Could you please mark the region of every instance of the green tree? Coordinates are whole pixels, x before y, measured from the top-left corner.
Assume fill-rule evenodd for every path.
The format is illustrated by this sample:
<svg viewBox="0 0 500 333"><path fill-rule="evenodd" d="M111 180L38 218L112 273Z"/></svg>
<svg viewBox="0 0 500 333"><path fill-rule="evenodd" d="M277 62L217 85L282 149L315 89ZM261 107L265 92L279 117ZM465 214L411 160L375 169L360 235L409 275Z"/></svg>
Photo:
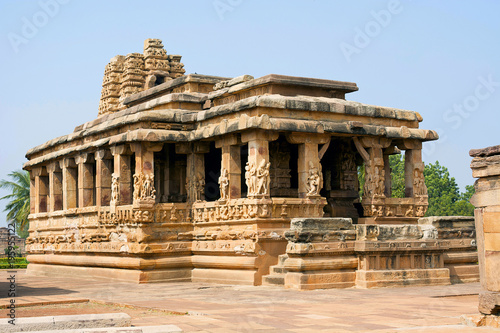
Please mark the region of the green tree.
<svg viewBox="0 0 500 333"><path fill-rule="evenodd" d="M402 154L389 155L389 162L391 170L391 197L401 198L405 198L405 185L404 168L405 160Z"/></svg>
<svg viewBox="0 0 500 333"><path fill-rule="evenodd" d="M466 186L466 192L461 194L454 177L451 177L447 168L441 165L437 162L426 165L424 169L425 182L428 190L429 202L428 210L425 216L452 216L456 215L467 216L473 216L474 207L468 202L474 191L473 186Z"/></svg>
<svg viewBox="0 0 500 333"><path fill-rule="evenodd" d="M7 212L7 219L9 222L13 221L16 228L16 232L20 237L25 238L28 236L28 231L29 225L28 216L30 212L30 181L29 172L20 170L12 172L8 175L13 181L0 180L0 188L9 190L11 193L1 198L0 200L9 200L4 210Z"/></svg>
<svg viewBox="0 0 500 333"><path fill-rule="evenodd" d="M447 168L441 165L437 162L426 165L424 169L425 182L428 190L429 207L426 216L473 216L474 212L474 207L469 201L474 193L474 186L470 185L466 186L466 191L461 194L454 177L451 177ZM405 186L404 155L399 154L389 156L389 161L391 169L392 197L405 198ZM360 186L360 197L362 197L365 174L365 167L363 165L358 168L358 178Z"/></svg>

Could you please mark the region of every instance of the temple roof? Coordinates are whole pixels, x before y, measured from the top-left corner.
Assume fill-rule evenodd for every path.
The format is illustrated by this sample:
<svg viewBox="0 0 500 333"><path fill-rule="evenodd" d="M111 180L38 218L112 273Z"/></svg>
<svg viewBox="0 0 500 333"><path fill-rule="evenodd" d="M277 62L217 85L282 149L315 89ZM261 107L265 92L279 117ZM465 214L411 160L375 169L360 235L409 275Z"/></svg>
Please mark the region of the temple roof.
<svg viewBox="0 0 500 333"><path fill-rule="evenodd" d="M145 44L145 55L137 54L115 57L106 68L99 116L95 119L76 127L73 133L56 138L29 150L25 156L31 160L24 165L28 167L79 151L96 149L102 146L141 141L160 142L182 142L204 140L226 134L258 128L265 130L283 132L329 133L341 136L377 136L392 139L414 139L420 141L436 140L438 136L435 131L419 129L418 124L423 120L418 112L371 105L346 100L344 95L358 90L356 83L272 74L257 78L247 75L232 78L194 74L185 75L178 69L159 80L167 72L154 70L149 60L158 58L170 59L159 40L147 40ZM116 73L109 69L119 62L128 62L126 71L120 66L122 83L131 78L132 73L136 73L133 66L148 68L142 70L145 82L139 88L136 84L132 94L131 85L117 83ZM103 101L118 100L108 94L111 88L120 90L119 104L103 109ZM172 61L179 61L181 56L175 56Z"/></svg>

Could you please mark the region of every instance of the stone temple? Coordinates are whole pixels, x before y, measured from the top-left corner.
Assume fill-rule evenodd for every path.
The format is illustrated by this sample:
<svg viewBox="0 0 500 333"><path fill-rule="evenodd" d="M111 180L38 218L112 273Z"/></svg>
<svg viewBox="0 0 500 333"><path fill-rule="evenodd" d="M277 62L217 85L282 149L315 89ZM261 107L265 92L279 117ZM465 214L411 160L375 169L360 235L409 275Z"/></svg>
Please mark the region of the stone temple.
<svg viewBox="0 0 500 333"><path fill-rule="evenodd" d="M421 153L423 142L438 139L437 132L418 128L423 118L416 112L352 102L345 99L346 94L359 90L355 83L270 74L256 79L248 75L232 78L192 74L186 75L179 55L168 55L159 39L147 39L143 52L114 57L105 69L102 92L97 119L76 127L73 133L49 141L28 151L25 167L31 174L31 199L30 234L27 245L30 275L82 275L140 282L189 281L257 285L265 283L300 289L412 285L435 285L479 280L473 218L423 218L428 204ZM392 198L389 155L405 152L405 198ZM363 197L359 197L358 166L366 167Z"/></svg>

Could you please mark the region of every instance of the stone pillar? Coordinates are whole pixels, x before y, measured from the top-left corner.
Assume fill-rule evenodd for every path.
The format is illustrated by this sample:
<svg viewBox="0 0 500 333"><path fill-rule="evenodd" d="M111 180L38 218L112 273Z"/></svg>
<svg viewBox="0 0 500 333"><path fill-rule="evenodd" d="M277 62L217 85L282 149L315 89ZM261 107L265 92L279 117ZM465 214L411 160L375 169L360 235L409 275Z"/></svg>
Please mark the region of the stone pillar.
<svg viewBox="0 0 500 333"><path fill-rule="evenodd" d="M323 177L322 168L319 156L319 144L325 144L329 139L329 135L318 135L302 133L293 133L287 136L287 139L290 143L299 145L298 154L298 194L299 198L312 197L320 197L319 193L323 186ZM313 177L319 177L319 179L313 179Z"/></svg>
<svg viewBox="0 0 500 333"><path fill-rule="evenodd" d="M388 165L388 159L384 159L383 149L388 148L391 143L391 140L379 137L364 137L356 138L356 136L353 140L359 153L362 157L365 163L365 184L363 190L363 199L367 204L375 198L385 198L386 188L386 177L391 177L386 172L386 161Z"/></svg>
<svg viewBox="0 0 500 333"><path fill-rule="evenodd" d="M245 167L246 172L245 175L247 183L250 184L248 191L248 197L253 197L270 198L270 176L269 172L270 168L269 149L269 141L273 141L278 139L279 133L269 132L259 130L254 130L240 134L242 143L248 143L248 163Z"/></svg>
<svg viewBox="0 0 500 333"><path fill-rule="evenodd" d="M187 201L190 202L205 200L205 154L210 152L210 147L208 142L197 142L193 143L182 143L174 145L176 154L187 154L187 163L185 177L186 178L185 185L187 192ZM181 182L181 189L183 185Z"/></svg>
<svg viewBox="0 0 500 333"><path fill-rule="evenodd" d="M390 164L389 157L390 155L384 153L383 157L385 178L385 190L384 192L385 196L390 198L392 195L392 181Z"/></svg>
<svg viewBox="0 0 500 333"><path fill-rule="evenodd" d="M45 167L37 167L32 170L34 177L35 199L35 213L43 213L49 211L48 203L49 187L49 182L48 175L47 171Z"/></svg>
<svg viewBox="0 0 500 333"><path fill-rule="evenodd" d="M474 157L471 164L472 173L473 177L478 178L475 183L475 193L470 201L475 207L475 217L480 276L482 291L479 297L479 311L498 325L500 322L500 274L500 145L481 149L474 149L470 151L470 155Z"/></svg>
<svg viewBox="0 0 500 333"><path fill-rule="evenodd" d="M63 180L62 171L59 162L53 162L47 166L47 170L49 175L49 211L52 212L63 209Z"/></svg>
<svg viewBox="0 0 500 333"><path fill-rule="evenodd" d="M95 205L95 200L94 193L95 189L94 174L94 167L95 163L93 155L88 153L84 153L75 157L75 161L78 167L78 208L87 207Z"/></svg>
<svg viewBox="0 0 500 333"><path fill-rule="evenodd" d="M402 144L398 144L398 147L406 150L405 153L405 197L414 197L418 192L422 192L414 189L415 181L420 177L422 177L424 169L424 164L422 161L422 153L421 155L422 144L420 141L414 140L404 140Z"/></svg>
<svg viewBox="0 0 500 333"><path fill-rule="evenodd" d="M109 206L111 199L111 188L112 180L111 176L114 170L113 167L113 156L109 150L100 150L95 152L96 172L95 178L96 180L96 206Z"/></svg>
<svg viewBox="0 0 500 333"><path fill-rule="evenodd" d="M120 145L118 146L114 146L110 148L112 153L114 157L114 170L113 174L117 177L118 181L118 194L117 192L118 199L115 205L127 205L132 203L131 164L131 152L128 146L124 145Z"/></svg>
<svg viewBox="0 0 500 333"><path fill-rule="evenodd" d="M78 173L77 166L73 158L65 158L60 161L60 168L62 169L63 185L63 210L65 210L77 208L78 199Z"/></svg>
<svg viewBox="0 0 500 333"><path fill-rule="evenodd" d="M216 141L216 148L222 148L222 154L221 169L225 169L228 174L229 184L228 199L241 198L241 152L238 140L235 135L230 135Z"/></svg>
<svg viewBox="0 0 500 333"><path fill-rule="evenodd" d="M135 169L133 189L134 189L133 196L134 204L141 205L145 204L150 206L154 204L156 199L156 190L154 187L154 152L161 151L163 144L152 144L145 142L141 143L135 143L131 144L131 148L135 155Z"/></svg>
<svg viewBox="0 0 500 333"><path fill-rule="evenodd" d="M34 169L31 169L29 173L30 175L30 214L35 214L36 210L36 188L35 177L35 173Z"/></svg>

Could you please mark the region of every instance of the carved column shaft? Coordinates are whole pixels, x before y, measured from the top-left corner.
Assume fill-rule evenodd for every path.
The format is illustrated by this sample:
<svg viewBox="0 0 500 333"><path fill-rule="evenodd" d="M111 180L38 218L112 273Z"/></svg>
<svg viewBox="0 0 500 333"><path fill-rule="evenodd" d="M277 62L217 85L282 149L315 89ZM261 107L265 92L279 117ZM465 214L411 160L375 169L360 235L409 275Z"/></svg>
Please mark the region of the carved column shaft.
<svg viewBox="0 0 500 333"><path fill-rule="evenodd" d="M114 157L114 173L118 178L118 202L115 203L118 205L126 205L132 203L131 164L131 159L130 152L127 146L121 145L123 146L117 146L111 147L111 151Z"/></svg>
<svg viewBox="0 0 500 333"><path fill-rule="evenodd" d="M78 190L77 186L78 180L78 172L76 164L73 158L66 158L60 162L60 166L62 170L63 182L63 209L65 210L72 209L77 207Z"/></svg>
<svg viewBox="0 0 500 333"><path fill-rule="evenodd" d="M225 138L216 142L216 147L222 149L222 154L221 169L225 169L228 173L229 185L229 199L237 198L241 198L241 151L236 136L229 136Z"/></svg>
<svg viewBox="0 0 500 333"><path fill-rule="evenodd" d="M269 141L275 141L278 137L278 133L273 133L259 130L242 133L241 140L244 143L248 143L248 169L246 172L253 174L247 181L249 185L248 194L249 197L258 196L266 198L270 196L270 181L269 168L270 164L269 151ZM263 177L260 175L268 173Z"/></svg>
<svg viewBox="0 0 500 333"><path fill-rule="evenodd" d="M47 170L49 175L49 211L51 212L63 209L63 190L62 181L63 183L62 175L62 171L58 162L54 162L47 166Z"/></svg>
<svg viewBox="0 0 500 333"><path fill-rule="evenodd" d="M34 169L30 170L30 213L33 214L36 212L36 195L37 197L36 190L36 184L35 182Z"/></svg>
<svg viewBox="0 0 500 333"><path fill-rule="evenodd" d="M305 198L309 190L308 177L309 179L309 172L311 165L318 170L321 170L320 165L320 161L318 155L318 143L303 143L299 145L298 154L298 192L299 198Z"/></svg>
<svg viewBox="0 0 500 333"><path fill-rule="evenodd" d="M95 202L94 199L94 160L93 155L89 154L83 154L76 157L75 161L78 166L78 207L84 207L93 206Z"/></svg>
<svg viewBox="0 0 500 333"><path fill-rule="evenodd" d="M48 204L49 184L48 175L45 167L39 167L33 169L35 190L35 213L42 213L48 211Z"/></svg>
<svg viewBox="0 0 500 333"><path fill-rule="evenodd" d="M422 173L424 169L424 165L422 161L421 149L414 149L410 150L406 150L405 155L405 197L411 197L415 196L414 189L415 173L415 169L419 169Z"/></svg>
<svg viewBox="0 0 500 333"><path fill-rule="evenodd" d="M187 154L187 158L185 187L187 191L187 200L190 202L198 200L205 200L205 181L206 177L205 172L205 155L203 154L209 153L210 149L208 142L198 142L193 144L176 144L175 149L177 154ZM181 182L181 189L184 185Z"/></svg>
<svg viewBox="0 0 500 333"><path fill-rule="evenodd" d="M319 144L325 144L330 141L330 135L316 135L301 133L292 133L287 136L287 139L290 143L299 145L298 154L298 194L300 198L304 198L310 193L316 196L318 195L323 186L323 180L322 169L319 154ZM315 181L311 179L315 177ZM310 188L312 184L314 188Z"/></svg>
<svg viewBox="0 0 500 333"><path fill-rule="evenodd" d="M391 155L385 154L383 156L385 175L385 196L389 198L392 196L392 181L390 164L389 157Z"/></svg>
<svg viewBox="0 0 500 333"><path fill-rule="evenodd" d="M109 150L100 150L95 153L96 169L96 173L95 177L96 181L96 206L109 206L111 199L111 190L112 178L111 176L114 170L112 165L113 163L112 159L113 157Z"/></svg>

